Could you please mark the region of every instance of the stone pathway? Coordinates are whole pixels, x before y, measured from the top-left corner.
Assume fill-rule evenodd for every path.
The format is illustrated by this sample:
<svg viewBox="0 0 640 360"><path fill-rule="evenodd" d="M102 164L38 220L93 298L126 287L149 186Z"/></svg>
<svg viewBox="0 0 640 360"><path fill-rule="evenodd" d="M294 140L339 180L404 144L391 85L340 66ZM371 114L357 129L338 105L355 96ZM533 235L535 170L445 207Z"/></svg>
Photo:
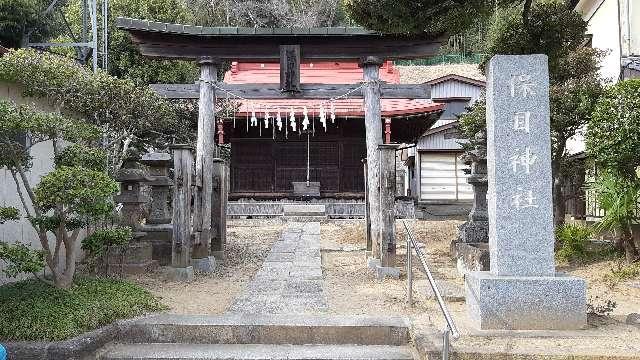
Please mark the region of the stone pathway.
<svg viewBox="0 0 640 360"><path fill-rule="evenodd" d="M280 238L272 247L262 267L248 285L244 292L230 307L230 312L241 313L287 314L315 313L327 311L327 301L325 296L321 263L320 246L320 222L303 223L297 222L292 222L287 225Z"/></svg>

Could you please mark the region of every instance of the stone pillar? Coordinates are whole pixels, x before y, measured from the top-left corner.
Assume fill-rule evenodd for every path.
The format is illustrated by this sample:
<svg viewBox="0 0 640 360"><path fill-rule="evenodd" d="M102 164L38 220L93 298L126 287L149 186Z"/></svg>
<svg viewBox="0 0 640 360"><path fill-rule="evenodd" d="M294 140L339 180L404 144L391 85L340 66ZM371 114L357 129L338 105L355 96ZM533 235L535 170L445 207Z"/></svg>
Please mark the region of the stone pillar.
<svg viewBox="0 0 640 360"><path fill-rule="evenodd" d="M171 148L173 156L174 168L174 186L172 200L172 216L173 222L172 245L172 256L171 265L173 269L172 276L173 280L180 281L190 281L193 277L193 268L190 263L191 257L191 209L192 191L193 161L192 148L187 145L173 145Z"/></svg>
<svg viewBox="0 0 640 360"><path fill-rule="evenodd" d="M497 55L492 58L488 65L487 88L487 137L489 244L491 260L490 271L469 272L465 278L466 301L473 323L481 329L542 330L578 329L586 324L586 285L584 280L556 273L554 258L554 234L552 201L551 148L549 110L549 87L547 57L543 55L513 56Z"/></svg>
<svg viewBox="0 0 640 360"><path fill-rule="evenodd" d="M379 216L376 215L380 213L379 195L380 173L380 164L378 146L382 144L382 125L380 99L381 93L379 75L379 69L382 64L382 59L374 57L368 57L362 60L363 76L365 83L363 90L364 100L366 141L367 153L367 188L369 204L369 217L371 225L371 230L372 256L377 259L381 257L380 236L381 226Z"/></svg>
<svg viewBox="0 0 640 360"><path fill-rule="evenodd" d="M200 70L200 83L198 123L195 170L195 175L193 242L192 256L197 270L204 271L210 271L214 265L208 263L208 256L211 238L212 189L213 175L213 159L215 155L215 135L216 131L215 114L215 89L214 85L217 80L217 62L210 58L203 58L199 60Z"/></svg>
<svg viewBox="0 0 640 360"><path fill-rule="evenodd" d="M226 171L225 160L216 157L213 161L213 187L211 203L212 203L212 212L211 216L212 222L212 237L210 254L217 260L224 260L225 256L224 252L226 241L226 221L227 207L228 191L226 181Z"/></svg>
<svg viewBox="0 0 640 360"><path fill-rule="evenodd" d="M399 278L399 269L395 268L396 262L395 218L396 173L396 150L399 146L396 144L379 145L380 171L380 181L379 185L380 193L380 211L378 215L381 223L380 233L381 245L381 265L377 270L379 278L390 276L395 278Z"/></svg>
<svg viewBox="0 0 640 360"><path fill-rule="evenodd" d="M171 261L171 238L172 232L171 217L171 213L169 205L170 197L170 189L172 182L169 176L169 169L172 162L170 153L148 153L143 155L141 161L147 168L149 173L147 185L151 187L151 200L149 208L149 215L146 220L146 224L141 228L146 234L143 239L152 245L153 253L153 259L158 261L161 266L169 265Z"/></svg>
<svg viewBox="0 0 640 360"><path fill-rule="evenodd" d="M365 229L366 249L367 257L370 257L372 254L372 248L371 227L370 214L368 194L368 183L367 158L362 159L363 167L364 178L365 198Z"/></svg>

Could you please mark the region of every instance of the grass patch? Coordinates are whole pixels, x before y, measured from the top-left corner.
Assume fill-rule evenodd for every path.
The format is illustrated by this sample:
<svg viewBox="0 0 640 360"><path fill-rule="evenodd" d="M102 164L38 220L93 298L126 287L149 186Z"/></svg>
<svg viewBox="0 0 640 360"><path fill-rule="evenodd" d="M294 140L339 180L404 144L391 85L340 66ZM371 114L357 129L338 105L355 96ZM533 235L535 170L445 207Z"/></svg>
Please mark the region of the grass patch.
<svg viewBox="0 0 640 360"><path fill-rule="evenodd" d="M34 279L0 286L0 339L7 341L33 341L42 340L55 341L67 339L111 323L119 319L129 318L166 308L149 292L137 285L125 280L101 278L78 278L72 288L67 290L57 289Z"/></svg>
<svg viewBox="0 0 640 360"><path fill-rule="evenodd" d="M604 275L604 280L611 288L622 282L640 277L640 263L624 264L626 263L619 262L616 268L612 268L610 273Z"/></svg>

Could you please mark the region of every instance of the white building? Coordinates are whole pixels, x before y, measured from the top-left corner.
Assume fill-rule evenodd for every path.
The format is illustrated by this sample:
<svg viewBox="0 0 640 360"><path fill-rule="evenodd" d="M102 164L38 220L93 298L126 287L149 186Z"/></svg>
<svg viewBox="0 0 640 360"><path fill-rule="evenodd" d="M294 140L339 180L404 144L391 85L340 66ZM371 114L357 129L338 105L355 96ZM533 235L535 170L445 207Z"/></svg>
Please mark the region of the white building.
<svg viewBox="0 0 640 360"><path fill-rule="evenodd" d="M640 77L640 0L575 0L575 10L582 14L583 18L588 24L588 32L591 36L590 47L609 51L604 59L601 73L602 79L615 81Z"/></svg>
<svg viewBox="0 0 640 360"><path fill-rule="evenodd" d="M422 217L455 216L467 215L473 199L472 187L467 183L468 167L460 158L463 152L457 128L458 124L457 116L480 97L485 87L484 77L480 73L474 63L465 65L442 65L436 69L427 69L437 67L417 67L412 71L414 80L422 78L425 83L431 84L431 96L434 101L447 104L445 110L435 124L419 138L415 148L408 150L405 162L407 166L406 183L407 193L417 201L417 217L422 211Z"/></svg>

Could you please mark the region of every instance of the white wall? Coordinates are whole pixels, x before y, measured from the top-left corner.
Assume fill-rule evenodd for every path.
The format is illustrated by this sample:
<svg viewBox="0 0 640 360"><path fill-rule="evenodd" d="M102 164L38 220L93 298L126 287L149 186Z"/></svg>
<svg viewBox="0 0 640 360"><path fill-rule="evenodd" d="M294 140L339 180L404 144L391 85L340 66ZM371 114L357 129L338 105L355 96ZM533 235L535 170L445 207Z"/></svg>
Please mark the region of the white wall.
<svg viewBox="0 0 640 360"><path fill-rule="evenodd" d="M0 241L11 243L19 242L30 245L35 249L41 249L42 247L38 238L37 234L26 219L22 218L20 221L14 222L11 221L4 224L0 224ZM32 186L36 185L39 181L41 177L49 172L53 169L53 148L51 142L44 142L34 146L31 150L32 161L33 165L28 173L28 177ZM16 184L10 172L3 168L0 168L0 206L11 206L20 210L20 214L24 216L25 212L16 190ZM44 111L51 111L54 109L43 100L24 98L21 95L21 90L13 85L0 83L0 99L12 101L19 104L29 104ZM0 284L15 280L5 277L1 270L6 266L0 260ZM30 204L28 197L26 202Z"/></svg>
<svg viewBox="0 0 640 360"><path fill-rule="evenodd" d="M602 68L600 74L603 79L616 81L619 77L621 65L620 30L618 7L618 0L583 0L576 6L576 10L580 12L588 23L588 28L587 32L592 35L592 47L608 51L609 52L603 60Z"/></svg>

